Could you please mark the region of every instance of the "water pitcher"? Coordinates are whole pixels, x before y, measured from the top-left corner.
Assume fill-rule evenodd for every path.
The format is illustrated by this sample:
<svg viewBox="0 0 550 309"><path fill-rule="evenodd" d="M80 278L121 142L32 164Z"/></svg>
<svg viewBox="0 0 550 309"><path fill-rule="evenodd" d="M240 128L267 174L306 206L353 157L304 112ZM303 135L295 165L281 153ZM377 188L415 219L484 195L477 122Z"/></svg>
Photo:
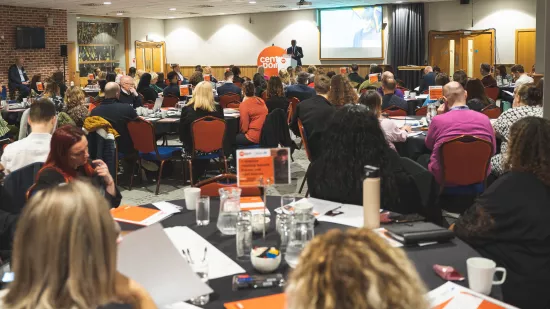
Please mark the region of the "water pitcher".
<svg viewBox="0 0 550 309"><path fill-rule="evenodd" d="M217 226L221 233L225 235L235 235L236 233L237 217L240 210L240 201L241 189L236 187L230 187L226 188L219 188L220 202L220 209L217 224Z"/></svg>

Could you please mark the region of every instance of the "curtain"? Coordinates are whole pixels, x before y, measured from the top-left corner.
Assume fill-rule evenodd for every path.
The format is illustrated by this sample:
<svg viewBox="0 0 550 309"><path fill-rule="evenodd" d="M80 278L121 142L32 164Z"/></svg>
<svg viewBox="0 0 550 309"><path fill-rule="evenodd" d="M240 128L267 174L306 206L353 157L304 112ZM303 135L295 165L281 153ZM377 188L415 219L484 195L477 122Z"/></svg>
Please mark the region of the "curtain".
<svg viewBox="0 0 550 309"><path fill-rule="evenodd" d="M425 61L424 10L424 3L408 4L394 5L392 13L392 22L390 26L390 34L389 32L391 51L391 64L395 71L397 78L402 80L407 88L413 89L420 85L421 71L400 71L396 68L400 66L413 65L423 65Z"/></svg>

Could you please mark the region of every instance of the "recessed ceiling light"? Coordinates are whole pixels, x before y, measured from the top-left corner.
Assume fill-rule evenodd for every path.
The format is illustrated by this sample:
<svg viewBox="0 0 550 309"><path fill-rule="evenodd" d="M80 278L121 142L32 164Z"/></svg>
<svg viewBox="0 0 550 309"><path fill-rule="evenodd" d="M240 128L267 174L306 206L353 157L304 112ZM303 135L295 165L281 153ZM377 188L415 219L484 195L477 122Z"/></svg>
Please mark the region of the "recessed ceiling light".
<svg viewBox="0 0 550 309"><path fill-rule="evenodd" d="M225 15L225 13L220 13L220 15Z"/></svg>
<svg viewBox="0 0 550 309"><path fill-rule="evenodd" d="M109 5L113 3L110 2L103 2L104 5Z"/></svg>
<svg viewBox="0 0 550 309"><path fill-rule="evenodd" d="M171 8L168 10L172 11L176 11L176 8Z"/></svg>
<svg viewBox="0 0 550 309"><path fill-rule="evenodd" d="M80 16L75 17L78 19L80 19Z"/></svg>
<svg viewBox="0 0 550 309"><path fill-rule="evenodd" d="M117 16L122 16L124 14L122 13L116 13Z"/></svg>
<svg viewBox="0 0 550 309"><path fill-rule="evenodd" d="M256 1L249 1L249 4L256 4Z"/></svg>

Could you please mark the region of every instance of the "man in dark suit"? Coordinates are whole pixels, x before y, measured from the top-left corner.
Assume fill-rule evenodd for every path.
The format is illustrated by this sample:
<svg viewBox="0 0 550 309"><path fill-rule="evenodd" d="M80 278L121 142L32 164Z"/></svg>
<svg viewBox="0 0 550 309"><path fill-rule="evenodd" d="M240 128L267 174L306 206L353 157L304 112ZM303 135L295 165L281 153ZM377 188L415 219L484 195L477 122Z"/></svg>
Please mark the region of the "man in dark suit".
<svg viewBox="0 0 550 309"><path fill-rule="evenodd" d="M285 91L285 97L290 98L295 97L301 101L303 101L312 97L316 94L315 90L307 85L309 78L309 73L305 72L300 72L297 77L297 84L293 85L287 87Z"/></svg>
<svg viewBox="0 0 550 309"><path fill-rule="evenodd" d="M176 72L172 71L167 74L167 80L168 78L170 84L163 91L163 96L166 97L171 96L180 98L180 100L182 99L180 96L180 92L178 82L178 77Z"/></svg>
<svg viewBox="0 0 550 309"><path fill-rule="evenodd" d="M302 47L297 46L296 44L296 40L293 39L291 42L291 47L287 48L287 54L292 55L292 58L297 61L297 65L302 66L302 62L301 59L303 58L303 54Z"/></svg>
<svg viewBox="0 0 550 309"><path fill-rule="evenodd" d="M183 76L180 71L180 67L179 64L172 64L173 73L174 71L177 75L178 81L182 84L184 85L189 83L188 79Z"/></svg>
<svg viewBox="0 0 550 309"><path fill-rule="evenodd" d="M319 157L322 152L322 138L325 132L329 122L333 115L336 109L327 99L330 88L331 80L325 75L316 75L314 84L316 95L309 99L303 101L298 104L292 119L290 127L295 134L299 136L298 119L302 122L307 139L308 146L313 160Z"/></svg>
<svg viewBox="0 0 550 309"><path fill-rule="evenodd" d="M8 81L9 90L12 91L19 90L19 99L27 97L30 92L29 87L29 79L27 75L23 66L24 62L24 57L20 57L16 59L16 63L10 66L8 74L9 82Z"/></svg>
<svg viewBox="0 0 550 309"><path fill-rule="evenodd" d="M233 82L234 75L232 71L231 70L224 72L225 83L217 88L217 91L218 97L230 93L234 93L239 95L242 96L242 92L240 88L236 85Z"/></svg>
<svg viewBox="0 0 550 309"><path fill-rule="evenodd" d="M392 106L396 106L408 111L408 105L406 101L402 98L396 95L395 92L397 84L394 78L387 78L382 80L382 86L383 95L382 100L382 110Z"/></svg>
<svg viewBox="0 0 550 309"><path fill-rule="evenodd" d="M435 86L435 79L436 75L433 71L433 69L431 66L427 66L424 70L424 75L420 83L419 92L419 93L423 93L425 91L429 90L430 85L431 86Z"/></svg>
<svg viewBox="0 0 550 309"><path fill-rule="evenodd" d="M496 79L491 75L491 67L490 65L486 63L482 63L480 67L480 72L483 77L482 77L481 81L485 88L491 88L498 87Z"/></svg>
<svg viewBox="0 0 550 309"><path fill-rule="evenodd" d="M120 80L120 92L119 101L122 103L130 104L134 109L143 106L142 100L141 98L135 89L134 79L129 76L122 76Z"/></svg>

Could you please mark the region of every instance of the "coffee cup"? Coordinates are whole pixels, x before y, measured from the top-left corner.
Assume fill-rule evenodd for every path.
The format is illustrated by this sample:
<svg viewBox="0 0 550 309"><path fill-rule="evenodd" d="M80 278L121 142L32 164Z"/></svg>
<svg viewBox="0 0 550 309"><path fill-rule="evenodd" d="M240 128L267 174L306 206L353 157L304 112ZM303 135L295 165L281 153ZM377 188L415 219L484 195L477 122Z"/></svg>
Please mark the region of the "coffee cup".
<svg viewBox="0 0 550 309"><path fill-rule="evenodd" d="M473 258L469 258L467 261L467 272L468 276L469 288L474 291L486 295L490 295L491 291L493 285L500 285L505 282L507 273L505 268L500 267L496 267L496 263L489 259L478 257ZM494 282L494 274L497 272L502 272L502 279Z"/></svg>
<svg viewBox="0 0 550 309"><path fill-rule="evenodd" d="M27 100L27 98L23 98L23 103L27 103L28 98Z"/></svg>
<svg viewBox="0 0 550 309"><path fill-rule="evenodd" d="M137 108L136 109L136 113L138 116L142 116L142 109L143 108L139 107Z"/></svg>
<svg viewBox="0 0 550 309"><path fill-rule="evenodd" d="M167 116L167 112L168 111L164 110L162 111L161 112L161 118L166 118Z"/></svg>
<svg viewBox="0 0 550 309"><path fill-rule="evenodd" d="M189 210L195 210L199 197L200 199L201 189L199 188L187 188L185 189L184 190L184 195L185 199L186 207Z"/></svg>
<svg viewBox="0 0 550 309"><path fill-rule="evenodd" d="M410 99L416 99L416 92L410 92L409 97L410 95Z"/></svg>
<svg viewBox="0 0 550 309"><path fill-rule="evenodd" d="M409 98L410 94L410 91L404 91L404 96L405 98Z"/></svg>

